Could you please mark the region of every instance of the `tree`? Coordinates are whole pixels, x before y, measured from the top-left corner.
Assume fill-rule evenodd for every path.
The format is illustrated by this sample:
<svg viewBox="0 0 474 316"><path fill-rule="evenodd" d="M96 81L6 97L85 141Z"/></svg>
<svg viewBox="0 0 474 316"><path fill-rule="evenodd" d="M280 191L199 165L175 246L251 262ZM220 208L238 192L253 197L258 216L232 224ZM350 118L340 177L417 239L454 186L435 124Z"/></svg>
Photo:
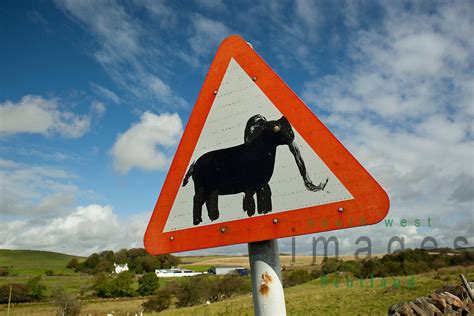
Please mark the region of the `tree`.
<svg viewBox="0 0 474 316"><path fill-rule="evenodd" d="M40 282L42 280L41 276L37 276L27 282L27 286L29 291L28 295L35 300L40 300L45 297L46 286Z"/></svg>
<svg viewBox="0 0 474 316"><path fill-rule="evenodd" d="M78 271L79 267L79 260L76 258L72 258L68 263L66 267L75 271Z"/></svg>
<svg viewBox="0 0 474 316"><path fill-rule="evenodd" d="M119 274L118 275L112 282L112 295L115 297L130 297L134 295L134 289L133 291L132 286L134 279L134 274L131 273L133 272L128 271L127 272L123 272Z"/></svg>
<svg viewBox="0 0 474 316"><path fill-rule="evenodd" d="M164 310L168 308L171 302L171 292L165 289L160 289L162 290L158 290L155 296L151 298L147 301L142 304L143 309L144 307L144 312L159 312Z"/></svg>
<svg viewBox="0 0 474 316"><path fill-rule="evenodd" d="M54 303L57 309L57 315L66 316L73 316L80 315L81 305L79 301L73 297L65 294L64 289L60 288L61 289L55 289L52 294Z"/></svg>
<svg viewBox="0 0 474 316"><path fill-rule="evenodd" d="M95 269L98 264L99 263L101 258L100 257L97 253L94 253L88 257L84 262L80 264L80 270L89 273L94 273L96 272Z"/></svg>
<svg viewBox="0 0 474 316"><path fill-rule="evenodd" d="M158 278L154 272L150 272L145 274L138 280L139 286L138 291L142 296L151 295L158 289L159 285Z"/></svg>
<svg viewBox="0 0 474 316"><path fill-rule="evenodd" d="M109 278L104 274L101 273L96 276L95 284L94 282L93 288L95 291L95 293L98 297L107 298L113 297L112 290L113 286L112 284L112 280Z"/></svg>

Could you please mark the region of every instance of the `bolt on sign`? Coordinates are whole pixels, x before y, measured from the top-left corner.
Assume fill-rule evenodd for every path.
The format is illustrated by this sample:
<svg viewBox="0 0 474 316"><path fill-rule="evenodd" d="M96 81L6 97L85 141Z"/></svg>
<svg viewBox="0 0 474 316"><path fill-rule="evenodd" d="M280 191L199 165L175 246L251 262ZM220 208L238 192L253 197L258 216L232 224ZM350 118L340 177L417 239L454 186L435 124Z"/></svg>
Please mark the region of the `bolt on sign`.
<svg viewBox="0 0 474 316"><path fill-rule="evenodd" d="M311 111L283 81L240 36L230 36L222 42L211 65L171 165L144 237L145 248L152 254L170 253L259 241L378 223L384 218L389 208L389 200L385 191Z"/></svg>

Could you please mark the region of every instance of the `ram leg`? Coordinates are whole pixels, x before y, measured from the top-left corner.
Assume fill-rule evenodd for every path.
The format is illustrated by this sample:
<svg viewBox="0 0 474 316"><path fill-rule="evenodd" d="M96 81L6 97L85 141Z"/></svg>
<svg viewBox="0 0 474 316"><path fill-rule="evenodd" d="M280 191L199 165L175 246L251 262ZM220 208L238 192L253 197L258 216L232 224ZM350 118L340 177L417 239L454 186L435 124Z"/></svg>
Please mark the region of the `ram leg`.
<svg viewBox="0 0 474 316"><path fill-rule="evenodd" d="M260 214L264 214L268 213L272 211L271 190L269 185L265 184L264 186L257 191L257 205L258 213Z"/></svg>
<svg viewBox="0 0 474 316"><path fill-rule="evenodd" d="M255 194L255 191L251 190L246 190L244 194L243 201L243 210L248 213L246 214L250 217L254 215L255 213L255 203L253 195Z"/></svg>
<svg viewBox="0 0 474 316"><path fill-rule="evenodd" d="M195 193L193 200L193 224L196 225L200 224L202 221L202 207L207 198L204 193L204 190L201 188L196 188Z"/></svg>
<svg viewBox="0 0 474 316"><path fill-rule="evenodd" d="M208 212L209 219L212 221L216 220L219 218L218 199L218 191L216 190L210 192L206 201L206 205Z"/></svg>

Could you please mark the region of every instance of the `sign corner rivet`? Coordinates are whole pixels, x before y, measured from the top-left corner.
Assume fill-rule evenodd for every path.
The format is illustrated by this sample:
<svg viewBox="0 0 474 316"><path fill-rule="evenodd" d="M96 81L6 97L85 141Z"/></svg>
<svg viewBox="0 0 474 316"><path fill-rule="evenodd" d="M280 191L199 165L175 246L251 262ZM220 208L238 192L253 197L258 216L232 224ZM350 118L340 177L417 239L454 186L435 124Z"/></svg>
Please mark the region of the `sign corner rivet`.
<svg viewBox="0 0 474 316"><path fill-rule="evenodd" d="M221 233L223 233L227 230L226 229L225 227L221 227L221 230L220 228Z"/></svg>
<svg viewBox="0 0 474 316"><path fill-rule="evenodd" d="M257 79L256 75L255 77L254 75L252 78L253 81L256 81Z"/></svg>
<svg viewBox="0 0 474 316"><path fill-rule="evenodd" d="M273 218L273 223L276 224L280 221L276 218L274 220Z"/></svg>
<svg viewBox="0 0 474 316"><path fill-rule="evenodd" d="M343 207L339 207L338 210L338 212L343 212L344 210L344 208Z"/></svg>
<svg viewBox="0 0 474 316"><path fill-rule="evenodd" d="M170 241L173 241L174 239L173 235L172 237L171 235L169 238Z"/></svg>
<svg viewBox="0 0 474 316"><path fill-rule="evenodd" d="M215 96L218 92L218 90L214 90L213 93Z"/></svg>

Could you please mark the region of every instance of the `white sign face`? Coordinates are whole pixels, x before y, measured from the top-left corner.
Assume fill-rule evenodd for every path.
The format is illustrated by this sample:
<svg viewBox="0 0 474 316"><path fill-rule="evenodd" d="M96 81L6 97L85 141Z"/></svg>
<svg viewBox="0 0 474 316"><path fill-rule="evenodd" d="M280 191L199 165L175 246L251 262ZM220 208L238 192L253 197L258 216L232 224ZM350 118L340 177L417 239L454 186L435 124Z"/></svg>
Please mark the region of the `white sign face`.
<svg viewBox="0 0 474 316"><path fill-rule="evenodd" d="M282 115L279 111L234 59L231 59L198 141L187 170L196 173L197 163L200 157L208 152L241 145L245 142L245 132L248 120L258 114L263 117L269 122L281 122ZM294 153L297 149L290 150L291 146L284 144L277 146L273 173L268 184L271 190L271 214L353 199L353 197L301 136L294 128L294 142L299 150L300 155ZM211 221L205 202L202 204L202 216L197 221L193 212L195 192L195 182L190 174L184 187L180 187L164 228L164 232L172 231L247 218L251 216L262 216L259 211L249 212L244 210L245 205L244 192L218 195L218 217ZM308 189L300 168L301 160L305 166L307 177L314 183L313 190ZM259 198L254 194L255 200L259 204ZM256 120L263 120L259 116ZM301 157L298 163L297 156ZM279 131L279 126L274 133Z"/></svg>

